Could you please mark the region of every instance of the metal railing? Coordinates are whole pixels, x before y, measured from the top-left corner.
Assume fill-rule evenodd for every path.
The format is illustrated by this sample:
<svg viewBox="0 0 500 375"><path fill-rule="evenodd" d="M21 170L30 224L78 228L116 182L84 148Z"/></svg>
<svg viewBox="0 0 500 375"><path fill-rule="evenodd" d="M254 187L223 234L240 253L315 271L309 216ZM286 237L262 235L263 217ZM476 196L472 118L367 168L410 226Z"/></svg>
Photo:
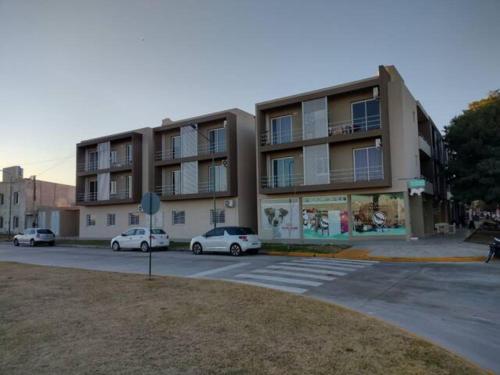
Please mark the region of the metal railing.
<svg viewBox="0 0 500 375"><path fill-rule="evenodd" d="M226 152L226 144L214 144L202 143L197 147L197 151L195 155L184 156L188 157L200 155L209 155L213 154ZM183 158L181 150L167 149L163 150L157 150L155 153L155 160L159 161L179 159Z"/></svg>
<svg viewBox="0 0 500 375"><path fill-rule="evenodd" d="M99 168L98 166L98 162L96 161L94 162L86 162L78 163L77 170L78 168L78 172L90 172L97 171L100 169L109 169L107 168ZM128 167L133 164L132 163L132 159L122 158L119 159L111 160L110 159L109 168L117 168Z"/></svg>
<svg viewBox="0 0 500 375"><path fill-rule="evenodd" d="M132 197L132 192L128 190L122 190L111 193L110 194L110 200L118 200L131 199Z"/></svg>
<svg viewBox="0 0 500 375"><path fill-rule="evenodd" d="M97 201L97 192L87 192L83 193L78 193L77 196L77 201L80 202L88 202Z"/></svg>
<svg viewBox="0 0 500 375"><path fill-rule="evenodd" d="M328 136L351 134L362 132L366 132L380 128L381 124L380 115L373 115L359 118L355 118L351 120L338 122L328 122ZM291 130L283 130L275 132L266 130L261 134L260 139L261 145L282 144L309 139L320 138L312 136L303 133L303 129L293 129L293 126Z"/></svg>
<svg viewBox="0 0 500 375"><path fill-rule="evenodd" d="M155 192L161 196L167 196L184 195L206 193L214 193L214 183L207 181L200 181L196 187L196 192L184 193L182 188L180 184L176 185L173 184L161 185L155 187ZM219 185L220 186L215 186L215 192L223 192L227 191L227 185L223 186Z"/></svg>
<svg viewBox="0 0 500 375"><path fill-rule="evenodd" d="M332 170L327 174L328 183L331 184L354 183L359 182L383 180L384 176L383 165L369 167L352 169L340 169ZM277 188L303 186L311 186L315 184L304 184L304 176L301 174L293 174L286 176L261 176L261 184L262 188Z"/></svg>

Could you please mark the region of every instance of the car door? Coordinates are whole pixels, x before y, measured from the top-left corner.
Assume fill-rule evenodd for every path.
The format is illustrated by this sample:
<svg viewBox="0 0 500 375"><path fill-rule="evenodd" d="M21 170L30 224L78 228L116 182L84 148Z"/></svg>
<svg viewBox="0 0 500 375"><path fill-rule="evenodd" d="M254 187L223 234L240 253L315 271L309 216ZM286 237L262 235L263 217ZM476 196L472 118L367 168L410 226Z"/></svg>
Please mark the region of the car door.
<svg viewBox="0 0 500 375"><path fill-rule="evenodd" d="M141 243L144 241L148 242L149 244L149 240L146 235L146 231L143 229L136 229L135 235L133 236L134 238L132 242L133 242L133 248L140 248Z"/></svg>
<svg viewBox="0 0 500 375"><path fill-rule="evenodd" d="M212 229L204 234L203 237L203 241L202 246L205 251L214 251L214 241L215 229Z"/></svg>
<svg viewBox="0 0 500 375"><path fill-rule="evenodd" d="M129 229L126 233L125 231L126 236L123 236L123 234L119 240L120 246L120 247L129 249L133 248L133 242L136 229Z"/></svg>
<svg viewBox="0 0 500 375"><path fill-rule="evenodd" d="M28 244L33 237L34 237L33 235L35 231L34 229L26 229L21 236L21 240L20 242Z"/></svg>
<svg viewBox="0 0 500 375"><path fill-rule="evenodd" d="M211 251L224 251L226 250L225 243L226 242L225 237L225 232L224 228L215 228L214 231L214 235L212 238L212 244L213 250Z"/></svg>

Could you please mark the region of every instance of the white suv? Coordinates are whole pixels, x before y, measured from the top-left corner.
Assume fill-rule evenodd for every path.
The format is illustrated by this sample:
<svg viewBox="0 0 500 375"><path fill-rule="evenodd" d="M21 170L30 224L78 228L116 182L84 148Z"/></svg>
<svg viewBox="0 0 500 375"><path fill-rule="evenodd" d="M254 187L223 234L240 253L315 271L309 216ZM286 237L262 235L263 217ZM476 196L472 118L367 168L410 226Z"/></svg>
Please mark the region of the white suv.
<svg viewBox="0 0 500 375"><path fill-rule="evenodd" d="M118 251L122 249L139 249L144 252L150 251L149 250L150 233L149 228L138 227L140 228L132 228L118 236L113 238L110 243L111 247L114 251ZM152 248L163 248L168 249L170 242L169 237L163 229L152 229L151 234Z"/></svg>
<svg viewBox="0 0 500 375"><path fill-rule="evenodd" d="M18 234L14 237L13 242L15 246L19 246L21 244L29 244L30 246L34 246L38 244L45 243L51 245L49 246L54 246L55 242L55 235L50 229L36 228L28 228L22 233Z"/></svg>
<svg viewBox="0 0 500 375"><path fill-rule="evenodd" d="M229 252L231 255L238 256L246 252L257 253L261 246L261 242L255 233L250 228L242 227L218 227L209 231L203 235L195 237L191 240L190 247L193 253L197 255L202 253L204 251L225 252Z"/></svg>

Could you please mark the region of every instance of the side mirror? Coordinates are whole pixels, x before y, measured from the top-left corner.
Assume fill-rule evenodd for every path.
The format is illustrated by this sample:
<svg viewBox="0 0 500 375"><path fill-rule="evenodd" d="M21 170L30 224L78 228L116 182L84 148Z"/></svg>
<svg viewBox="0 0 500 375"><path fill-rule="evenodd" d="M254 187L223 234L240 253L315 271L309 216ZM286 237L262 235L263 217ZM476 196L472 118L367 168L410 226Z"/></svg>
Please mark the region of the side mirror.
<svg viewBox="0 0 500 375"><path fill-rule="evenodd" d="M125 236L123 237L127 236L127 233L122 233L121 236Z"/></svg>
<svg viewBox="0 0 500 375"><path fill-rule="evenodd" d="M24 233L22 232L20 232L19 235L24 235Z"/></svg>

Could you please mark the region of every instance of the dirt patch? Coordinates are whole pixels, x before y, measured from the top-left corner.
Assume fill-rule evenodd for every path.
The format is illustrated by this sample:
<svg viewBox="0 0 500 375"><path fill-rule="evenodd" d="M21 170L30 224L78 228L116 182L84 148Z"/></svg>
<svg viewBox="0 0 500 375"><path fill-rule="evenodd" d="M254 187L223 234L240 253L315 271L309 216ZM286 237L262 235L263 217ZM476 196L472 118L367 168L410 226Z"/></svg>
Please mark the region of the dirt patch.
<svg viewBox="0 0 500 375"><path fill-rule="evenodd" d="M455 355L383 322L343 308L311 299L270 290L216 281L161 277L149 281L140 275L123 274L0 263L0 374L162 374L169 373L210 374L221 373L244 374L320 374L343 373L370 374L474 374L482 371Z"/></svg>

